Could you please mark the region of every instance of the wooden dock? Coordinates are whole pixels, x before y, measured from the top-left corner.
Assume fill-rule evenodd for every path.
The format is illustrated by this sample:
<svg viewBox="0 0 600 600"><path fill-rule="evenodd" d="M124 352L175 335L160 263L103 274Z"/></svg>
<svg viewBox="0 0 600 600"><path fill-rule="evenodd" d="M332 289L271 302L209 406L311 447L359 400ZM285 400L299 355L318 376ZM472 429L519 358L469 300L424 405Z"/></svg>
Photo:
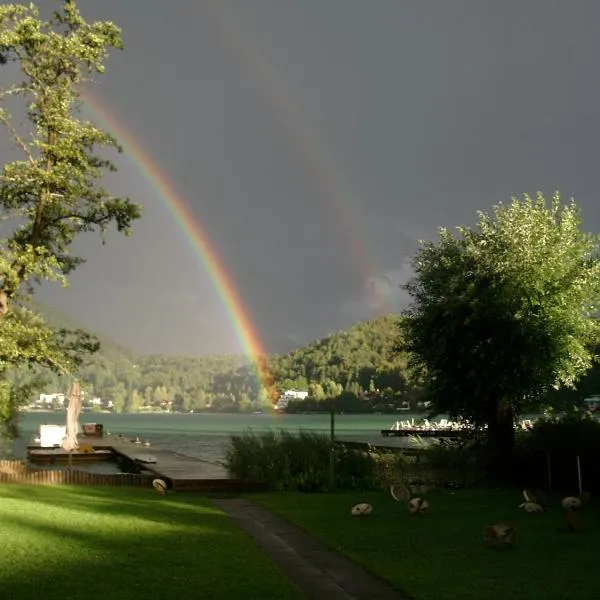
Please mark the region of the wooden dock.
<svg viewBox="0 0 600 600"><path fill-rule="evenodd" d="M264 491L268 488L265 483L249 482L231 478L223 465L183 455L158 446L145 446L116 436L104 437L92 437L81 435L79 439L80 445L92 446L95 451L110 451L112 459L123 461L131 465L131 472L141 472L156 478L163 479L171 490L211 493L241 493L259 491ZM68 453L57 450L57 454L48 461L60 464L68 461ZM90 455L73 453L72 461L78 464ZM39 449L40 445L28 445L28 451ZM153 457L156 462L147 462L143 459L149 456ZM29 456L30 462L35 462Z"/></svg>
<svg viewBox="0 0 600 600"><path fill-rule="evenodd" d="M218 493L264 491L266 486L260 483L246 482L230 478L224 466L211 462L179 454L171 450L153 446L149 447L121 440L117 438L104 438L101 443L98 439L94 444L94 448L110 447L116 455L129 461L144 470L166 481L170 488L177 491L188 491ZM152 455L157 461L150 463L139 459Z"/></svg>

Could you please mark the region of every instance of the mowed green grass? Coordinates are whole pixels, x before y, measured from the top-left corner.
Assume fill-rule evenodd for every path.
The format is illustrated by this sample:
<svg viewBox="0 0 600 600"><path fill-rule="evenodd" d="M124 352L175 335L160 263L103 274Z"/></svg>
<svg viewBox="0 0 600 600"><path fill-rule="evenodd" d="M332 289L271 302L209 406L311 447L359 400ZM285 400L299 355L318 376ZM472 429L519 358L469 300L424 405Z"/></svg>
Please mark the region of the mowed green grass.
<svg viewBox="0 0 600 600"><path fill-rule="evenodd" d="M593 501L581 510L581 520L586 532L578 534L556 531L564 526L564 515L559 498L554 499L548 511L542 514L528 515L517 507L523 501L519 492L471 490L453 493L442 491L429 493L430 513L417 518L406 511L406 504L396 502L384 493L345 493L326 495L313 495L294 493L262 494L254 499L315 536L332 548L345 554L397 588L419 600L593 600L600 598L600 570L598 566L600 547L600 507ZM508 522L517 527L518 543L513 549L488 548L483 545L483 527L494 522ZM352 517L349 509L358 502L369 502L375 507L370 517Z"/></svg>
<svg viewBox="0 0 600 600"><path fill-rule="evenodd" d="M233 598L266 599L299 599L305 597L260 550L256 545L205 497L188 494L161 496L151 489L21 486L0 484L0 597L13 600L118 599L180 598L219 599Z"/></svg>

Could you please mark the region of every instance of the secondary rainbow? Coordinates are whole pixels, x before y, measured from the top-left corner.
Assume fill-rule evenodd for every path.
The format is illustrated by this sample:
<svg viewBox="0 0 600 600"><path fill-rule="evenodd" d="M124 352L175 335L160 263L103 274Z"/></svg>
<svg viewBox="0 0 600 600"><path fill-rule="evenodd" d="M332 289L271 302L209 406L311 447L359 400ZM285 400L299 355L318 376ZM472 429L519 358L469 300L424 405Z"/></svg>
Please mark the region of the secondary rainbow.
<svg viewBox="0 0 600 600"><path fill-rule="evenodd" d="M368 285L383 269L365 234L365 228L353 189L327 143L319 133L315 120L309 117L298 102L290 84L286 79L284 70L276 67L274 62L260 49L255 36L249 35L239 19L218 0L205 0L202 6L217 27L222 41L244 68L270 107L273 115L281 127L288 135L334 214L334 218L345 241L349 241L349 252L353 258L353 262L365 284L365 291L374 307L380 306L379 313L391 312L392 308L378 292L375 286Z"/></svg>
<svg viewBox="0 0 600 600"><path fill-rule="evenodd" d="M181 230L202 266L209 276L226 310L231 324L243 352L253 361L260 384L269 387L269 375L263 358L267 355L261 340L241 299L238 290L197 219L168 177L128 131L124 125L106 108L98 97L86 89L82 95L85 106L89 108L102 127L109 131L125 149L125 153L154 190L157 196Z"/></svg>

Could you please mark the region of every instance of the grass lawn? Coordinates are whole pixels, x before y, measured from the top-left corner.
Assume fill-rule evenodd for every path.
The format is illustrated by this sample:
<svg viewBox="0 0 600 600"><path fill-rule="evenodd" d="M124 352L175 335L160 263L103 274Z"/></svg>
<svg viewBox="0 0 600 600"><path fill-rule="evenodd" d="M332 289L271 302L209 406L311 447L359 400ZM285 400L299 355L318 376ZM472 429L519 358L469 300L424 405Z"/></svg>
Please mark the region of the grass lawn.
<svg viewBox="0 0 600 600"><path fill-rule="evenodd" d="M13 600L140 599L194 598L222 600L231 598L258 599L299 599L305 597L254 544L233 523L202 496L191 494L161 496L152 490L103 488L0 485L0 597Z"/></svg>
<svg viewBox="0 0 600 600"><path fill-rule="evenodd" d="M594 600L600 597L599 566L600 532L600 506L593 502L581 509L581 517L585 533L571 534L557 531L565 522L558 498L545 514L528 515L517 507L522 501L519 492L470 490L453 493L442 491L429 494L430 513L422 517L411 516L403 503L397 503L384 493L349 493L314 495L295 493L263 494L251 497L318 538L331 548L340 551L401 590L419 600ZM512 549L487 548L483 544L482 530L485 525L500 521L514 524L518 531L517 545ZM364 500L375 507L370 517L350 517L350 507Z"/></svg>

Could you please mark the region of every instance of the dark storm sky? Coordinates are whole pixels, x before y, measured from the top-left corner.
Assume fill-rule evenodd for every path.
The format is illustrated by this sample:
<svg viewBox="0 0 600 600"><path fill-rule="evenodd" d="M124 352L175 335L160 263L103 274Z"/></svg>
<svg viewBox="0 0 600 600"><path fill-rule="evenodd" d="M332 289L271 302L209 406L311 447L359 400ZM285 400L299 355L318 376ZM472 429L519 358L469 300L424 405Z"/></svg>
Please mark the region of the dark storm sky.
<svg viewBox="0 0 600 600"><path fill-rule="evenodd" d="M126 50L109 58L107 74L99 80L94 92L171 179L200 222L235 282L258 331L270 350L305 342L373 314L371 288L389 295L388 306L398 307L406 300L397 287L408 275L405 256L414 252L417 239L434 237L437 227L474 221L475 212L523 192L559 190L579 200L588 229L599 228L600 154L600 1L556 0L371 0L169 0L86 0L80 3L84 16L113 20L122 26ZM70 290L44 288L41 298L140 352L190 353L239 352L229 317L207 274L156 193L130 159L119 159L120 172L109 181L112 192L129 195L144 205L144 217L129 240L110 236L107 247L89 237L77 244L89 262L74 275Z"/></svg>

